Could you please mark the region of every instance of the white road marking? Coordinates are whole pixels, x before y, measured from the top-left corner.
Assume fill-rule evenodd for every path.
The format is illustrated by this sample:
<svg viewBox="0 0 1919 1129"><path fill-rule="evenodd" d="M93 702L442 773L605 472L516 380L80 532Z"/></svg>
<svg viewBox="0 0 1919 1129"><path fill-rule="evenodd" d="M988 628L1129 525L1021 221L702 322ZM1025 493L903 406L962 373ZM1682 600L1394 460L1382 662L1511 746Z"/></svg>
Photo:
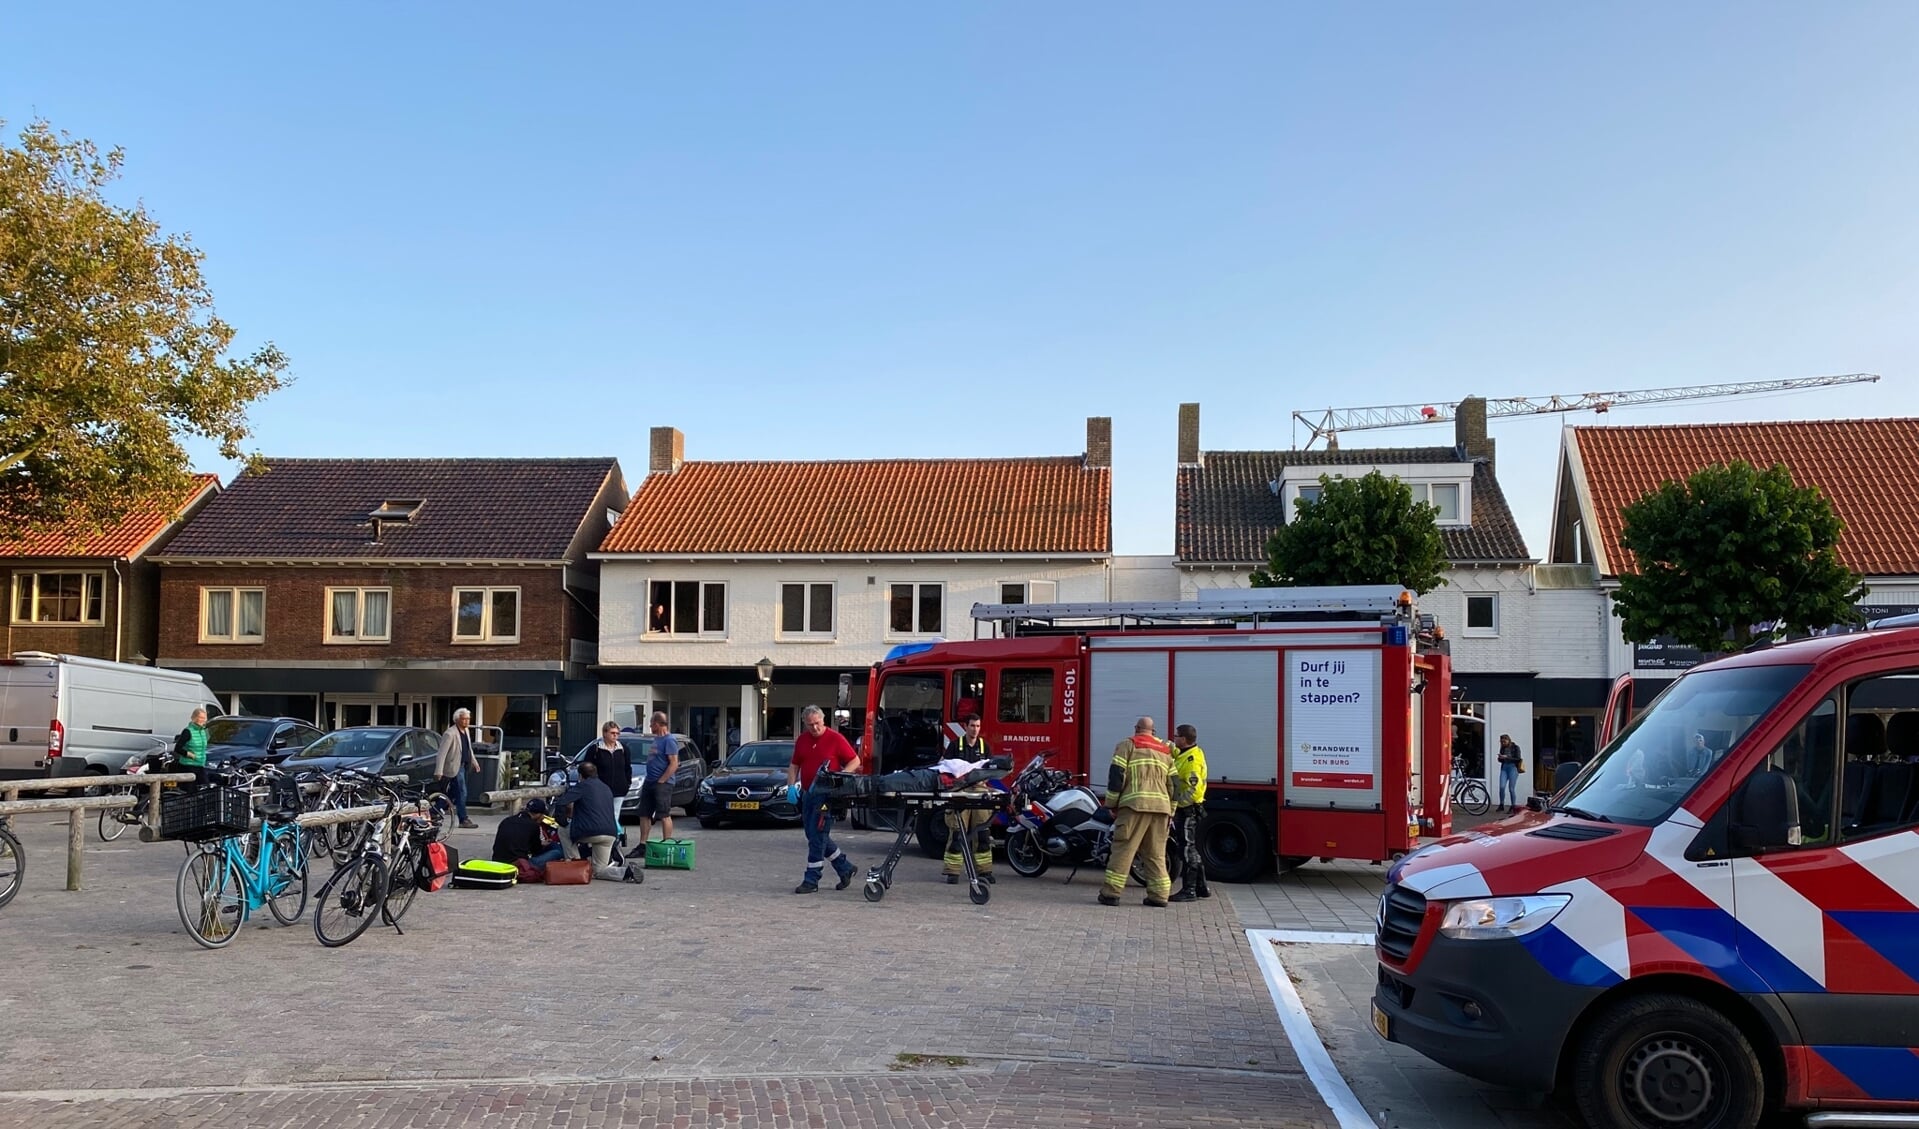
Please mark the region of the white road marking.
<svg viewBox="0 0 1919 1129"><path fill-rule="evenodd" d="M1247 934L1253 953L1274 1003L1278 1017L1307 1075L1332 1113L1340 1129L1376 1129L1375 1123L1367 1113L1334 1063L1319 1036L1280 959L1274 942L1303 937L1326 936L1365 937L1361 934L1327 934L1247 929ZM1363 942L1351 941L1318 943L1372 943L1367 937Z"/></svg>

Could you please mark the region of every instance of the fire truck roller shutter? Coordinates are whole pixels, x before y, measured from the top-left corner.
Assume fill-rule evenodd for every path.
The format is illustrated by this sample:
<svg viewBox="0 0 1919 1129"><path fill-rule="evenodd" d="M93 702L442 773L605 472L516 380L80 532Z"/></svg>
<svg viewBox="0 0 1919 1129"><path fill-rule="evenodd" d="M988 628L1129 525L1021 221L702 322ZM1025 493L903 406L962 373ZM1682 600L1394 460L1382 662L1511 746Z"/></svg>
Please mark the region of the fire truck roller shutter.
<svg viewBox="0 0 1919 1129"><path fill-rule="evenodd" d="M1279 653L1275 650L1249 651L1194 650L1176 652L1173 715L1161 723L1161 732L1170 736L1176 724L1192 724L1198 729L1200 747L1205 748L1209 779L1266 785L1276 782L1279 756Z"/></svg>
<svg viewBox="0 0 1919 1129"><path fill-rule="evenodd" d="M1133 726L1140 716L1152 716L1162 737L1170 735L1172 726L1167 713L1169 702L1169 652L1162 650L1124 651L1103 651L1096 649L1091 654L1089 731L1087 757L1088 785L1103 794L1115 746L1133 734Z"/></svg>

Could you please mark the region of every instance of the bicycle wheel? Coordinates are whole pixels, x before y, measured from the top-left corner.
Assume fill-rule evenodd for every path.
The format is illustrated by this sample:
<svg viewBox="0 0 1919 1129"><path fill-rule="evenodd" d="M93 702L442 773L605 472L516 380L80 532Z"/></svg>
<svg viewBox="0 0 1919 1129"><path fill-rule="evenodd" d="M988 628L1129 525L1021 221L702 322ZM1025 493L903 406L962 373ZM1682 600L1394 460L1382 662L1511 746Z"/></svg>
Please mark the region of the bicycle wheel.
<svg viewBox="0 0 1919 1129"><path fill-rule="evenodd" d="M19 841L7 826L0 825L0 906L6 905L18 891L24 874L24 853Z"/></svg>
<svg viewBox="0 0 1919 1129"><path fill-rule="evenodd" d="M409 843L405 845L396 853L387 875L384 903L385 921L396 925L408 910L418 892L417 880L421 870L421 853L419 848Z"/></svg>
<svg viewBox="0 0 1919 1129"><path fill-rule="evenodd" d="M316 939L325 947L341 947L351 942L365 932L378 914L382 900L383 867L379 860L369 855L360 855L336 870L320 891L314 922Z"/></svg>
<svg viewBox="0 0 1919 1129"><path fill-rule="evenodd" d="M98 816L98 835L103 842L112 842L123 834L127 825L120 818L122 813L117 809L103 809Z"/></svg>
<svg viewBox="0 0 1919 1129"><path fill-rule="evenodd" d="M1455 805L1469 814L1476 815L1486 814L1491 805L1491 796L1485 784L1481 780L1469 779L1461 784L1458 788L1455 799Z"/></svg>
<svg viewBox="0 0 1919 1129"><path fill-rule="evenodd" d="M195 852L188 855L180 870L176 883L176 902L182 924L197 943L206 948L224 947L238 937L245 918L243 878L224 850Z"/></svg>
<svg viewBox="0 0 1919 1129"><path fill-rule="evenodd" d="M267 878L268 886L267 905L274 918L285 926L294 924L304 911L309 895L309 871L302 837L296 830L292 833L273 840Z"/></svg>

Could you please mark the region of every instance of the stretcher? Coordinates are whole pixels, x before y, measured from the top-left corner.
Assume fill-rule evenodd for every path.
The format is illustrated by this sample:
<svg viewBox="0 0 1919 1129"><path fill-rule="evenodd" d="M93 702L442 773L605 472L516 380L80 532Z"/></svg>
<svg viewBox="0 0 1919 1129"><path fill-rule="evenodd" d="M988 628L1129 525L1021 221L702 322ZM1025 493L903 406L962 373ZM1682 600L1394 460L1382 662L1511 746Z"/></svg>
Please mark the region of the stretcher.
<svg viewBox="0 0 1919 1129"><path fill-rule="evenodd" d="M861 893L868 902L880 902L892 885L895 869L915 831L919 815L930 811L940 814L1002 810L1010 795L992 779L1005 770L996 764L942 786L935 774L919 771L874 777L849 776L823 772L816 786L825 789L830 806L846 807L857 801L896 809L899 815L897 837L882 862L868 870ZM970 844L962 852L965 888L971 901L978 906L990 901L991 886L979 875Z"/></svg>

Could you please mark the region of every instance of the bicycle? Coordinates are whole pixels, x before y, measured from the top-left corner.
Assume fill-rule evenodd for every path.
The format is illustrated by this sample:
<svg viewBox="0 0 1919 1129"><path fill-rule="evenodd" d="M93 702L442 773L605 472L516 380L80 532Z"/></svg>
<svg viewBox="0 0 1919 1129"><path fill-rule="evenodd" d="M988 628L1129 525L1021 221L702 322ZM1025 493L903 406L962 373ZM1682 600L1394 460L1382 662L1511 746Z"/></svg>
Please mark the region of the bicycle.
<svg viewBox="0 0 1919 1129"><path fill-rule="evenodd" d="M373 924L376 908L380 920L404 936L400 923L426 879L426 845L445 836L445 820L440 816L451 807L420 795L407 796L376 778L373 782L383 794L386 809L359 838L358 852L334 872L320 892L314 919L315 938L325 947L341 947L357 939ZM410 801L425 809L399 815L401 803Z"/></svg>
<svg viewBox="0 0 1919 1129"><path fill-rule="evenodd" d="M299 812L282 808L264 813L260 831L222 837L209 846L188 855L176 880L176 901L181 921L195 942L208 949L230 945L253 912L265 905L280 924L293 925L305 911L309 890L307 859L301 828L293 822Z"/></svg>
<svg viewBox="0 0 1919 1129"><path fill-rule="evenodd" d="M1472 815L1483 815L1490 809L1492 802L1491 795L1484 781L1467 774L1465 761L1454 759L1451 795L1453 806Z"/></svg>
<svg viewBox="0 0 1919 1129"><path fill-rule="evenodd" d="M0 907L4 907L16 894L22 882L25 864L22 844L12 831L8 817L0 814Z"/></svg>

